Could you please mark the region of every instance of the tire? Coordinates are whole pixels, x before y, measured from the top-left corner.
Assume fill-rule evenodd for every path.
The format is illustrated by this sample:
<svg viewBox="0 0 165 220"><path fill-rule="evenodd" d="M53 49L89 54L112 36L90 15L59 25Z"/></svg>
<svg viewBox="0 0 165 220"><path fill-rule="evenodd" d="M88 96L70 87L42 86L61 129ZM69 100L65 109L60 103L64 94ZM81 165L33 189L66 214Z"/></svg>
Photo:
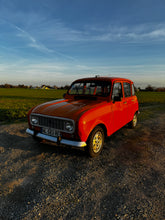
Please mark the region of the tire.
<svg viewBox="0 0 165 220"><path fill-rule="evenodd" d="M135 114L132 121L130 122L129 122L128 126L129 124L129 127L133 129L134 128L137 126L137 114L135 112Z"/></svg>
<svg viewBox="0 0 165 220"><path fill-rule="evenodd" d="M99 126L95 127L94 129L91 133L88 139L87 146L88 152L91 157L97 157L101 152L103 147L104 141L104 133L103 129Z"/></svg>

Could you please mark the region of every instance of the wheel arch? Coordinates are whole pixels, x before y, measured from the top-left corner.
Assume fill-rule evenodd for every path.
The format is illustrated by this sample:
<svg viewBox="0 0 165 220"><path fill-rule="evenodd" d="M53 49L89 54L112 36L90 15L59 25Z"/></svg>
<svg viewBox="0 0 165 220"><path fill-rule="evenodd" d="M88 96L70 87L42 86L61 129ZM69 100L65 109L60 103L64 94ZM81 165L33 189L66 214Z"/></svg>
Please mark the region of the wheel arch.
<svg viewBox="0 0 165 220"><path fill-rule="evenodd" d="M101 123L96 126L99 126L103 129L105 137L107 136L107 129L105 125Z"/></svg>
<svg viewBox="0 0 165 220"><path fill-rule="evenodd" d="M140 113L140 111L138 109L135 113L135 114L139 115Z"/></svg>
<svg viewBox="0 0 165 220"><path fill-rule="evenodd" d="M107 130L106 126L102 123L98 123L100 124L95 125L91 131L90 132L88 136L88 139L90 135L96 127L101 127L102 128L104 132L104 135L106 138L107 134Z"/></svg>

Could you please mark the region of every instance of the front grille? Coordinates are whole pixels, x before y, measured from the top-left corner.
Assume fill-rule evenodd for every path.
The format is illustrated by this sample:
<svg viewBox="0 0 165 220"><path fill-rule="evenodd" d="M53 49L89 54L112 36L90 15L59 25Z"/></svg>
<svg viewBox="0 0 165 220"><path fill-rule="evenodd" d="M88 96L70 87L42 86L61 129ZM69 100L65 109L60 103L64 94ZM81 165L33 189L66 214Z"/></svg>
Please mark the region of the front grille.
<svg viewBox="0 0 165 220"><path fill-rule="evenodd" d="M44 115L38 114L31 114L31 124L34 126L50 128L57 129L55 130L62 131L68 133L73 133L75 128L75 124L73 120L72 119L57 117ZM67 130L66 126L68 122L69 123L72 125L73 125L73 129L71 131ZM33 122L32 118L37 120L37 123Z"/></svg>
<svg viewBox="0 0 165 220"><path fill-rule="evenodd" d="M60 130L64 130L64 125L65 121L60 119L48 117L39 116L39 125L43 127L47 127L54 128Z"/></svg>

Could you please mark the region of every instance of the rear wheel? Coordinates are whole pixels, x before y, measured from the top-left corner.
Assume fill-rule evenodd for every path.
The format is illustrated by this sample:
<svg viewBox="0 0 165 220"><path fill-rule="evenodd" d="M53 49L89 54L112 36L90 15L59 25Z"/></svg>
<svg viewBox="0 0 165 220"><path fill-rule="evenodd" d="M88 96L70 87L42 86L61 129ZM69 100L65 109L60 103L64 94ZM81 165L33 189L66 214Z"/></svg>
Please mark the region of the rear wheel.
<svg viewBox="0 0 165 220"><path fill-rule="evenodd" d="M104 133L103 129L99 126L97 126L91 133L88 139L88 152L91 157L95 157L99 155L101 152L103 147L104 141Z"/></svg>
<svg viewBox="0 0 165 220"><path fill-rule="evenodd" d="M129 127L131 128L135 128L137 125L137 114L135 114L132 121L130 122L129 123Z"/></svg>

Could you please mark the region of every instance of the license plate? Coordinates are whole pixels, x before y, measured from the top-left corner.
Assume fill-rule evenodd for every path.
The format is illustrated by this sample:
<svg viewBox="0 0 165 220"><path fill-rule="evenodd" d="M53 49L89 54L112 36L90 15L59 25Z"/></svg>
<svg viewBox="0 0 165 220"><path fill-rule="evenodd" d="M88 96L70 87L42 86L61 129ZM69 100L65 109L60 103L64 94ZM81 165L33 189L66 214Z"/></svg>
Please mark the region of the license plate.
<svg viewBox="0 0 165 220"><path fill-rule="evenodd" d="M60 131L57 130L53 128L42 128L42 133L50 136L59 137L60 135Z"/></svg>

